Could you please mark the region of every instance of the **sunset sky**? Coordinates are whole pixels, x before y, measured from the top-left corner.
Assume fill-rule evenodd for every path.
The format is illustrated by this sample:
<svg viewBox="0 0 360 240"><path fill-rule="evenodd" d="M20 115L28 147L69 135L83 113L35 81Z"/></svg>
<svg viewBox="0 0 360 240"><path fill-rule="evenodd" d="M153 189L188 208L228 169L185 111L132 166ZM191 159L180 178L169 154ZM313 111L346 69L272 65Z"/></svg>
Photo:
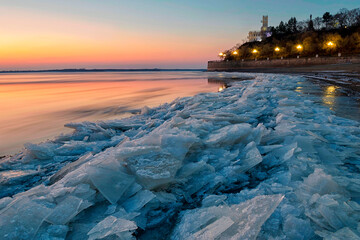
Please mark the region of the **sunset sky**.
<svg viewBox="0 0 360 240"><path fill-rule="evenodd" d="M358 0L304 0L300 1L290 0L225 0L221 1L217 0L105 0L1 0L0 17L0 70L31 69L77 68L205 68L207 60L216 59L218 52L233 46L245 39L249 30L257 30L262 26L260 22L262 15L269 15L269 25L277 25L282 20L287 21L291 16L296 16L298 20L308 19L309 15L320 16L327 11L335 14L341 7L350 9L359 7Z"/></svg>

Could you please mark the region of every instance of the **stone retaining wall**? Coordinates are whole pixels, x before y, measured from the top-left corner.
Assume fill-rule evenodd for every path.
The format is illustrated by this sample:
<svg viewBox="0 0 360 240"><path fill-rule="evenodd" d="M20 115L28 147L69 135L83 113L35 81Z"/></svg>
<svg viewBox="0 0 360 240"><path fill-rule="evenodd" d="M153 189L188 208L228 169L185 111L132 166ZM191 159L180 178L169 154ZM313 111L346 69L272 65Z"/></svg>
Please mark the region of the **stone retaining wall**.
<svg viewBox="0 0 360 240"><path fill-rule="evenodd" d="M360 56L336 57L324 57L302 58L280 59L261 60L255 61L256 60L236 61L208 61L208 71L231 71L251 69L278 68L297 67L301 67L317 65L337 64L350 63L360 63Z"/></svg>

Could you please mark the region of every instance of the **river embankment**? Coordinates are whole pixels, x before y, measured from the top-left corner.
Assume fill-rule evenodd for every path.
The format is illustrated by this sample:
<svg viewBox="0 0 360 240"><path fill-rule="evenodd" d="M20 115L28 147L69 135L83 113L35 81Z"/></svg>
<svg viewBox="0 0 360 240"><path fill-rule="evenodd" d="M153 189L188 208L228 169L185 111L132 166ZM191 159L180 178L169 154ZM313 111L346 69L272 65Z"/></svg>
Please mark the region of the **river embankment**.
<svg viewBox="0 0 360 240"><path fill-rule="evenodd" d="M360 58L359 54L354 56L338 57L305 57L282 59L254 60L238 61L209 61L207 69L209 71L228 71L251 72L281 73L302 72L316 71L323 70L334 70L355 71L360 72Z"/></svg>
<svg viewBox="0 0 360 240"><path fill-rule="evenodd" d="M291 74L301 75L308 78L320 80L356 91L356 92L360 92L360 56L353 56L349 57L327 57L280 59L259 60L245 61L208 61L208 71L242 72L257 73L268 73Z"/></svg>

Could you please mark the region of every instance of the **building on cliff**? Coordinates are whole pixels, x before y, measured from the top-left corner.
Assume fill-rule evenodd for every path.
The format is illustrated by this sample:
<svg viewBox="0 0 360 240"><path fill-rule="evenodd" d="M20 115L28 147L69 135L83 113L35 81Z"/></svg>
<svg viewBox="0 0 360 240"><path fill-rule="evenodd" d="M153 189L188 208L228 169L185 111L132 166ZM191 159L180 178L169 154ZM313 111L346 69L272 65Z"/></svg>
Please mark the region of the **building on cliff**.
<svg viewBox="0 0 360 240"><path fill-rule="evenodd" d="M262 21L262 26L260 30L261 31L250 31L248 35L248 42L261 41L265 38L271 36L271 32L269 31L268 22L268 16L263 16Z"/></svg>

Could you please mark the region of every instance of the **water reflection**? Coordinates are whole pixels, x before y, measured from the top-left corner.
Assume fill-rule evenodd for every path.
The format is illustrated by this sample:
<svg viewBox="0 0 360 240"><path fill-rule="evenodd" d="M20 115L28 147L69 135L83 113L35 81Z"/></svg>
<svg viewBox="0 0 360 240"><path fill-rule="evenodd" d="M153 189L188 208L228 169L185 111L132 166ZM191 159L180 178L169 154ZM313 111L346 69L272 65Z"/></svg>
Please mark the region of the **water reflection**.
<svg viewBox="0 0 360 240"><path fill-rule="evenodd" d="M359 121L360 119L360 98L359 93L354 92L350 90L339 86L331 85L328 83L319 80L309 79L309 80L297 83L298 85L294 91L304 94L307 94L313 101L317 103L322 104L327 107L331 110L335 112L337 116L348 118Z"/></svg>
<svg viewBox="0 0 360 240"><path fill-rule="evenodd" d="M332 110L334 110L334 106L336 103L337 98L336 97L336 91L339 87L331 85L332 86L327 86L325 89L324 94L322 98L323 101L325 105L326 105Z"/></svg>
<svg viewBox="0 0 360 240"><path fill-rule="evenodd" d="M208 83L211 84L217 84L218 86L218 92L222 92L222 91L231 86L231 81L230 81L226 79L218 78L208 78Z"/></svg>
<svg viewBox="0 0 360 240"><path fill-rule="evenodd" d="M86 73L32 73L0 74L0 105L2 114L0 116L0 155L10 154L19 151L25 142L30 142L34 143L44 141L62 133L67 133L73 131L62 126L66 123L73 122L103 120L126 117L139 113L142 106L154 107L164 103L170 102L179 97L191 96L203 92L216 92L225 84L208 81L209 72L128 72Z"/></svg>
<svg viewBox="0 0 360 240"><path fill-rule="evenodd" d="M219 73L217 76L208 78L208 83L211 84L220 84L220 86L218 88L218 92L221 92L227 88L230 87L232 82L238 81L251 80L255 78L256 77L250 76L234 76L224 75L223 73Z"/></svg>
<svg viewBox="0 0 360 240"><path fill-rule="evenodd" d="M224 85L220 86L218 90L218 92L220 92L227 88L228 87L225 83Z"/></svg>
<svg viewBox="0 0 360 240"><path fill-rule="evenodd" d="M295 90L295 91L299 93L303 93L302 89L304 88L300 86L297 86Z"/></svg>

